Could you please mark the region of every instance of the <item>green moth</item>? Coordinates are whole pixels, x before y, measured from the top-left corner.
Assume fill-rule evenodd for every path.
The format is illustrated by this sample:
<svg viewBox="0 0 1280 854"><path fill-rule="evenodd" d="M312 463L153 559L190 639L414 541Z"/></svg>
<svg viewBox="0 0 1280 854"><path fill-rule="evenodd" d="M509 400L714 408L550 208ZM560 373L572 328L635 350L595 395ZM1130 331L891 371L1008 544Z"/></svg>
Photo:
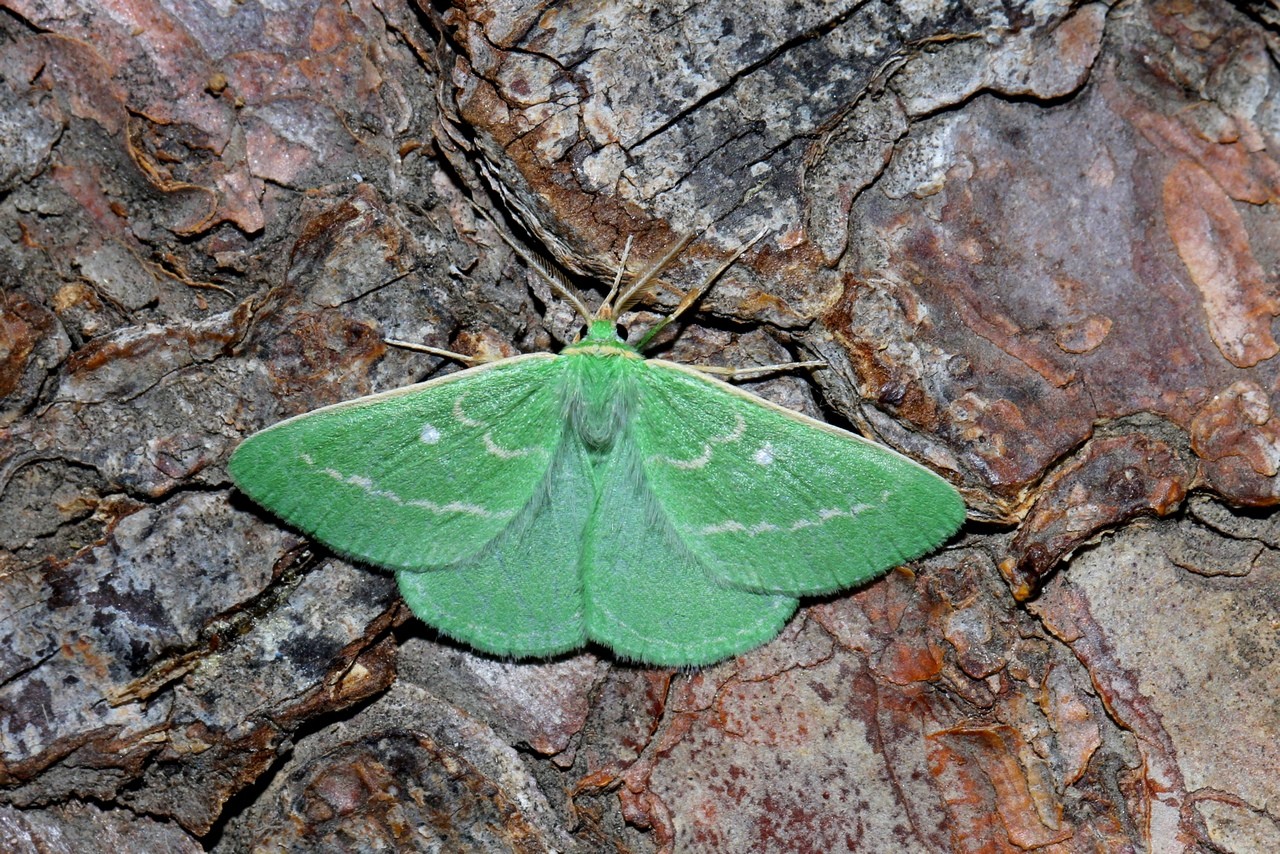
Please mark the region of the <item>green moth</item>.
<svg viewBox="0 0 1280 854"><path fill-rule="evenodd" d="M829 593L864 582L945 542L965 519L964 502L946 481L915 462L869 440L770 403L691 367L641 355L656 332L694 302L737 254L634 347L619 337L615 319L638 296L675 250L615 301L623 270L594 314L555 277L547 277L587 320L586 334L557 354L533 353L488 363L419 384L323 408L283 421L246 439L228 465L237 487L270 511L348 558L394 570L400 591L414 614L443 633L493 655L543 658L598 642L624 658L664 666L704 665L742 652L774 638L793 613L799 596Z"/></svg>

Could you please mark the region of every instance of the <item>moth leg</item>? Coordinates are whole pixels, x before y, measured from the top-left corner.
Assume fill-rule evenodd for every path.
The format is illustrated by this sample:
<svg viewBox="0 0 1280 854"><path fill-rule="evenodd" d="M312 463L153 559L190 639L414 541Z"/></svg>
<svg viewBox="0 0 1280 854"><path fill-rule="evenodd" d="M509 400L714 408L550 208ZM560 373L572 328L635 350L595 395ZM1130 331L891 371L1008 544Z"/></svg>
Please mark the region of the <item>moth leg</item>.
<svg viewBox="0 0 1280 854"><path fill-rule="evenodd" d="M459 362L468 366L473 366L498 360L493 358L470 356L448 350L396 339L384 338L384 343L392 346L443 357Z"/></svg>
<svg viewBox="0 0 1280 854"><path fill-rule="evenodd" d="M743 367L689 365L693 369L703 373L721 376L731 379L735 379L800 369L815 368L825 368L829 364L822 360L801 361L761 366Z"/></svg>

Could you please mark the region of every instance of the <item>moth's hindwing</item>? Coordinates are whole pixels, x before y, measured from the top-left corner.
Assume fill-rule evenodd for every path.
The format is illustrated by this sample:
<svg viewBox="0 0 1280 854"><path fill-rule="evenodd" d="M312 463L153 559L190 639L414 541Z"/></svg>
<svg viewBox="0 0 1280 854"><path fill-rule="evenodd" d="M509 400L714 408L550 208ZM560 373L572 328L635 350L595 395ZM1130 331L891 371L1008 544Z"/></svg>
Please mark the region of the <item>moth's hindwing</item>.
<svg viewBox="0 0 1280 854"><path fill-rule="evenodd" d="M577 648L585 644L584 599L580 566L583 544L595 501L590 465L582 445L567 436L536 494L511 524L475 555L449 567L429 572L397 572L397 581L406 603L418 617L444 633L487 653L504 656L549 656Z"/></svg>
<svg viewBox="0 0 1280 854"><path fill-rule="evenodd" d="M717 580L679 540L674 528L682 522L679 509L665 506L644 481L636 448L623 443L598 468L600 489L595 521L588 531L583 565L588 636L627 657L653 664L676 666L707 664L750 649L774 638L797 608L796 598L737 590Z"/></svg>

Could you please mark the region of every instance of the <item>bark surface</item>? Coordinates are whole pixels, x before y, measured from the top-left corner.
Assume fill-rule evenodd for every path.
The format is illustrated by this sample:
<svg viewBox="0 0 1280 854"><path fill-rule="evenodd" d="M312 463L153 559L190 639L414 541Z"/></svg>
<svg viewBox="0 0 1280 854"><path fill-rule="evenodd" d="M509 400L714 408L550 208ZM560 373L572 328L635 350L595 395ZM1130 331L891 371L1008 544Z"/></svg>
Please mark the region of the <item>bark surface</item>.
<svg viewBox="0 0 1280 854"><path fill-rule="evenodd" d="M1122 2L570 3L92 3L8 1L0 11L0 849L17 852L294 851L1260 852L1280 850L1280 449L1277 264L1280 260L1280 28L1275 3L1174 0ZM392 337L488 356L559 348L577 332L576 316L512 254L502 235L555 259L595 301L630 235L637 270L687 233L698 235L631 322L641 327L761 228L769 234L717 285L662 355L693 363L747 365L822 357L829 369L746 385L780 403L870 434L950 477L968 500L970 521L948 548L850 594L808 602L776 642L696 673L623 666L597 650L546 663L497 662L441 640L406 612L388 574L337 560L251 505L230 486L224 462L241 438L284 417L454 368L385 346Z"/></svg>

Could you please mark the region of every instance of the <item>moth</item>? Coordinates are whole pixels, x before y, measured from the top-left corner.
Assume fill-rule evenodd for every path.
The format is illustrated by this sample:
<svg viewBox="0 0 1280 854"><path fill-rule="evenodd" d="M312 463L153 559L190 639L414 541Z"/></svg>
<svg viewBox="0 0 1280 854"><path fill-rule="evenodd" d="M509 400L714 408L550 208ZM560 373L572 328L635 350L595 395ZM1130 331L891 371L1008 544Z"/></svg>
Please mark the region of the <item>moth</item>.
<svg viewBox="0 0 1280 854"><path fill-rule="evenodd" d="M625 252L612 288L593 313L565 283L521 251L583 318L586 334L557 353L532 353L493 361L422 383L326 407L283 421L244 440L228 462L236 486L260 505L344 557L394 571L400 592L413 613L442 633L487 654L519 658L551 657L595 642L622 658L659 666L703 666L756 647L778 634L797 608L799 598L856 586L939 546L957 530L966 515L961 497L945 479L891 449L745 392L700 369L642 354L660 329L678 317L750 244L745 245L633 347L620 337L615 319L639 297L683 243L622 292Z"/></svg>

